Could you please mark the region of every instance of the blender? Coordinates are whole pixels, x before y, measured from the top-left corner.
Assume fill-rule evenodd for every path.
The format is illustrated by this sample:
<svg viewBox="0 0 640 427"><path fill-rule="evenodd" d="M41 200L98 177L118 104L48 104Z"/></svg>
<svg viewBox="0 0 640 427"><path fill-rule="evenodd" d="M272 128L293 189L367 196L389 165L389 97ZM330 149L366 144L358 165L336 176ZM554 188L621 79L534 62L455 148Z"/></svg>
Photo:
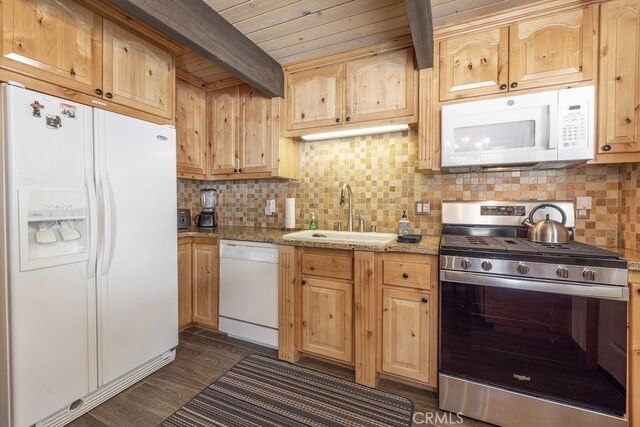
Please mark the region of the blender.
<svg viewBox="0 0 640 427"><path fill-rule="evenodd" d="M215 215L215 209L217 201L217 194L215 189L205 188L200 191L200 195L202 210L195 218L198 227L207 227L211 228L217 226Z"/></svg>

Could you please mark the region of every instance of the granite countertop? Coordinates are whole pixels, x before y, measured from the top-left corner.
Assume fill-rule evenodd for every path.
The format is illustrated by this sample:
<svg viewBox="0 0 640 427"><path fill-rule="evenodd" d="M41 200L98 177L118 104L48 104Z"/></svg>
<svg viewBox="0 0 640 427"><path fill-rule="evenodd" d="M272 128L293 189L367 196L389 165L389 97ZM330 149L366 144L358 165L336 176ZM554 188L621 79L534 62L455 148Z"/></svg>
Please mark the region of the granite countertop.
<svg viewBox="0 0 640 427"><path fill-rule="evenodd" d="M367 251L376 252L397 252L421 254L437 255L439 250L440 236L424 236L419 244L401 243L393 242L387 245L356 245L326 241L320 242L313 241L284 239L283 235L291 232L280 229L270 228L245 227L219 226L213 229L200 228L194 227L187 229L178 230L178 237L204 237L235 240L261 242L282 245L286 245L310 247Z"/></svg>
<svg viewBox="0 0 640 427"><path fill-rule="evenodd" d="M628 263L628 271L640 271L640 252L638 251L630 250L622 248L605 248L613 251L619 253L624 256Z"/></svg>

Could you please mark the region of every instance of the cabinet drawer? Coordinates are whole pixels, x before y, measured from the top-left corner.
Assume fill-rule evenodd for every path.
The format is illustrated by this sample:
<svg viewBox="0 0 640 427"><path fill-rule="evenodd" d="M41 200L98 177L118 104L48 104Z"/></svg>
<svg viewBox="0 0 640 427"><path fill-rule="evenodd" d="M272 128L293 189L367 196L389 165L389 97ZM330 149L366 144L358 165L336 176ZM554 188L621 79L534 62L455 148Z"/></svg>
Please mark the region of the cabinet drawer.
<svg viewBox="0 0 640 427"><path fill-rule="evenodd" d="M407 287L421 289L431 289L432 268L435 268L428 262L417 262L393 259L395 260L383 260L383 279L384 285Z"/></svg>
<svg viewBox="0 0 640 427"><path fill-rule="evenodd" d="M353 280L353 257L337 254L302 253L302 275L310 275L348 280Z"/></svg>

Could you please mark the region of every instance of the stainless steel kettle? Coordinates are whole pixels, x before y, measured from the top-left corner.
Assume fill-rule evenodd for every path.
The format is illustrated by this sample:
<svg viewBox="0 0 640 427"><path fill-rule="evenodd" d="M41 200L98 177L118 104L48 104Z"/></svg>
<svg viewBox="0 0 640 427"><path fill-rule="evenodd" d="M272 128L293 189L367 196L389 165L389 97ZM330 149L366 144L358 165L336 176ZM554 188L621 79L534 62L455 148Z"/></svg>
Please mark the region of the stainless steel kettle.
<svg viewBox="0 0 640 427"><path fill-rule="evenodd" d="M523 220L522 225L528 228L528 240L539 243L567 243L573 240L573 232L566 227L566 213L559 207L552 204L540 204L531 210L529 217ZM534 223L533 219L535 212L546 207L554 208L559 211L562 217L562 223L558 222L549 218L548 213L545 220L540 220Z"/></svg>

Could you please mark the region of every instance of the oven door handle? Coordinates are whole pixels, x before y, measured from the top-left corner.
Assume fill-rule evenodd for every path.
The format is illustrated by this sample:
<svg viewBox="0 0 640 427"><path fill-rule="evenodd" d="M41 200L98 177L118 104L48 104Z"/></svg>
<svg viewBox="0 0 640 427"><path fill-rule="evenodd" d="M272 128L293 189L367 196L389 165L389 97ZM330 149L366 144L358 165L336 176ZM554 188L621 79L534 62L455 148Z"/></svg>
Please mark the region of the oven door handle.
<svg viewBox="0 0 640 427"><path fill-rule="evenodd" d="M582 285L542 281L534 281L519 278L515 279L502 276L493 276L467 272L461 272L445 270L441 270L441 281L483 286L523 290L592 298L622 301L629 301L629 291L627 287L614 286Z"/></svg>

